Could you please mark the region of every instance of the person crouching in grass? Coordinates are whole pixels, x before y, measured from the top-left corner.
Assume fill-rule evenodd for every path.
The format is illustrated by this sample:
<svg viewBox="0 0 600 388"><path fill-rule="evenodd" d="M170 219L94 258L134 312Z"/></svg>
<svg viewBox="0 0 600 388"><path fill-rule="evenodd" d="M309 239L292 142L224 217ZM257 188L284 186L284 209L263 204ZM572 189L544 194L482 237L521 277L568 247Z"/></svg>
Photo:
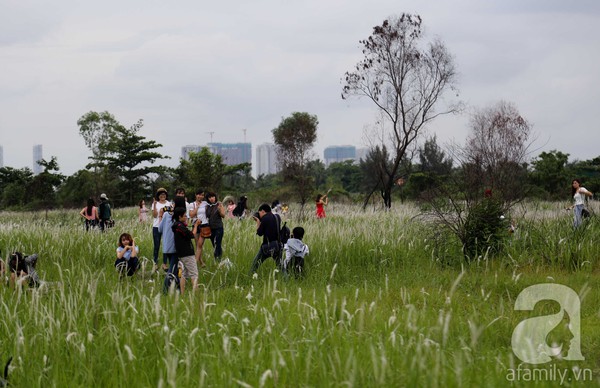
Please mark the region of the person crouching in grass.
<svg viewBox="0 0 600 388"><path fill-rule="evenodd" d="M114 265L121 277L126 273L129 276L133 276L139 267L139 262L138 258L139 248L135 244L134 240L131 235L127 233L120 234L117 251L117 258Z"/></svg>
<svg viewBox="0 0 600 388"><path fill-rule="evenodd" d="M26 256L19 252L15 252L10 255L9 261L10 279L10 283L13 287L20 286L27 279L30 287L38 287L42 284L40 280L36 270L36 266L38 255L36 254Z"/></svg>
<svg viewBox="0 0 600 388"><path fill-rule="evenodd" d="M182 207L178 207L174 209L172 230L174 235L174 240L177 257L183 265L182 275L180 285L181 294L184 293L186 279L191 279L192 283L192 289L196 290L198 286L198 270L193 244L195 235L201 221L197 220L194 224L192 232L187 228L187 221L186 208Z"/></svg>

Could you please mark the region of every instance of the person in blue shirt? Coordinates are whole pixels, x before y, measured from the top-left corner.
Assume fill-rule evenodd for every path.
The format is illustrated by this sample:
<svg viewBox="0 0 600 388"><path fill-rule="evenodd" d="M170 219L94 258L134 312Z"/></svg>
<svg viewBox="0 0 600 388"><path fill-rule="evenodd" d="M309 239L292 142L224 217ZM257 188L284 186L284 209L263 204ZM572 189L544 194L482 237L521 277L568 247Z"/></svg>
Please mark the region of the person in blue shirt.
<svg viewBox="0 0 600 388"><path fill-rule="evenodd" d="M125 273L129 276L133 276L139 267L139 262L138 258L139 248L135 244L134 240L130 234L126 233L122 233L119 238L118 247L116 251L117 255L117 258L114 265L121 275L122 277Z"/></svg>

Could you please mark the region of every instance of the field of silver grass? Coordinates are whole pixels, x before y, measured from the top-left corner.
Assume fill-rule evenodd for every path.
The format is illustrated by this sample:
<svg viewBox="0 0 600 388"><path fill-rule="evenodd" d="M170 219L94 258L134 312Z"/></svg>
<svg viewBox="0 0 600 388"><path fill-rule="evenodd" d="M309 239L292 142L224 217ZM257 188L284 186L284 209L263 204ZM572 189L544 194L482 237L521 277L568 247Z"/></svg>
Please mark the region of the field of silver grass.
<svg viewBox="0 0 600 388"><path fill-rule="evenodd" d="M494 257L485 255L467 264L461 257L460 248L448 236L439 243L440 226L424 221L417 206L397 204L389 214L350 206L329 206L326 220L288 220L289 227L304 225L311 252L305 279L284 281L271 261L266 261L255 278L246 274L260 243L251 221L226 220L223 255L234 263L230 269L220 268L213 262L211 243L205 244L205 260L209 264L202 273L199 292L166 296L162 294L162 275L151 275L152 238L150 225L137 223L134 209L116 209L117 227L106 233L85 233L76 210L44 213L0 213L0 249L4 258L13 250L39 254L38 271L47 283L37 290L15 290L0 284L0 365L13 356L8 378L14 386L340 386L506 386L509 372L520 365L511 348L512 329L523 319L547 311L556 312L556 305L540 305L532 312L514 311L514 299L527 286L539 283L564 283L579 293L581 301L581 341L585 362L555 360L553 366L592 370L595 385L600 381L600 314L598 222L594 219L574 233L570 214L561 209L562 204L539 203L522 206L517 231L508 241L503 253ZM118 236L125 231L132 234L140 246L142 261L147 267L133 278L119 281L113 265ZM548 340L562 343L567 321ZM538 385L556 385L556 381L538 381Z"/></svg>

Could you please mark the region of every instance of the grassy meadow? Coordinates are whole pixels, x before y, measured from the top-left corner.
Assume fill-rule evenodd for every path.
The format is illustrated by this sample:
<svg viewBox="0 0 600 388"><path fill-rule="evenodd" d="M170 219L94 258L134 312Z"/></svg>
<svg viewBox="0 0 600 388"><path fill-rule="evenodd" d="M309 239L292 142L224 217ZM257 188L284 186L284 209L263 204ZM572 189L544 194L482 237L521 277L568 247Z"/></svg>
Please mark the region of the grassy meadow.
<svg viewBox="0 0 600 388"><path fill-rule="evenodd" d="M288 217L288 226L304 225L311 253L307 260L306 278L285 281L268 259L254 278L247 273L261 242L252 221L225 220L224 255L234 263L230 269L218 268L213 259L211 242L206 242L203 256L208 265L201 272L199 291L182 295L162 295L163 274L151 274L152 242L151 224L139 224L135 208L115 210L116 227L105 233L85 232L77 210L28 213L0 212L0 249L4 260L12 250L39 254L37 268L41 278L49 283L36 290L10 288L3 280L0 284L0 368L12 356L8 380L16 387L100 386L105 387L176 387L395 386L505 386L512 383L510 371L535 368L570 370L564 386L600 385L600 219L592 218L579 231L572 231L572 215L562 210L562 204L530 203L514 210L519 224L501 254L465 262L458 246L412 204L395 203L392 212L363 211L357 206L329 205L326 219L301 221ZM567 361L558 357L546 365L522 365L511 349L511 335L517 324L525 318L559 312L558 304L539 303L533 311L514 311L515 298L525 287L540 283L559 283L573 288L581 298L581 349L585 361ZM124 231L134 235L145 269L121 282L113 266L118 237ZM567 318L548 337L548 343L563 344L564 355L568 346ZM558 377L531 381L521 375L515 385L558 386ZM577 381L581 370L591 370L591 381Z"/></svg>

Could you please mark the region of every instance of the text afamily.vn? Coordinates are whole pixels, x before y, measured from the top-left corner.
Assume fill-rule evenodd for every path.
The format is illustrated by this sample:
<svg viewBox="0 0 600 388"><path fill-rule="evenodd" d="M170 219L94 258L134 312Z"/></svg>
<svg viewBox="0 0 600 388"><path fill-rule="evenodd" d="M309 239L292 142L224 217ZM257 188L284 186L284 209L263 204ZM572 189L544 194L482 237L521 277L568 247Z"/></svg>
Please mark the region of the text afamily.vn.
<svg viewBox="0 0 600 388"><path fill-rule="evenodd" d="M516 368L510 368L507 370L506 379L511 382L517 381L522 382L537 382L550 381L559 383L561 385L572 382L580 382L593 381L593 374L592 369L586 368L581 369L577 367L569 368L560 368L555 364L554 364L545 368L531 368L523 367L520 365Z"/></svg>

